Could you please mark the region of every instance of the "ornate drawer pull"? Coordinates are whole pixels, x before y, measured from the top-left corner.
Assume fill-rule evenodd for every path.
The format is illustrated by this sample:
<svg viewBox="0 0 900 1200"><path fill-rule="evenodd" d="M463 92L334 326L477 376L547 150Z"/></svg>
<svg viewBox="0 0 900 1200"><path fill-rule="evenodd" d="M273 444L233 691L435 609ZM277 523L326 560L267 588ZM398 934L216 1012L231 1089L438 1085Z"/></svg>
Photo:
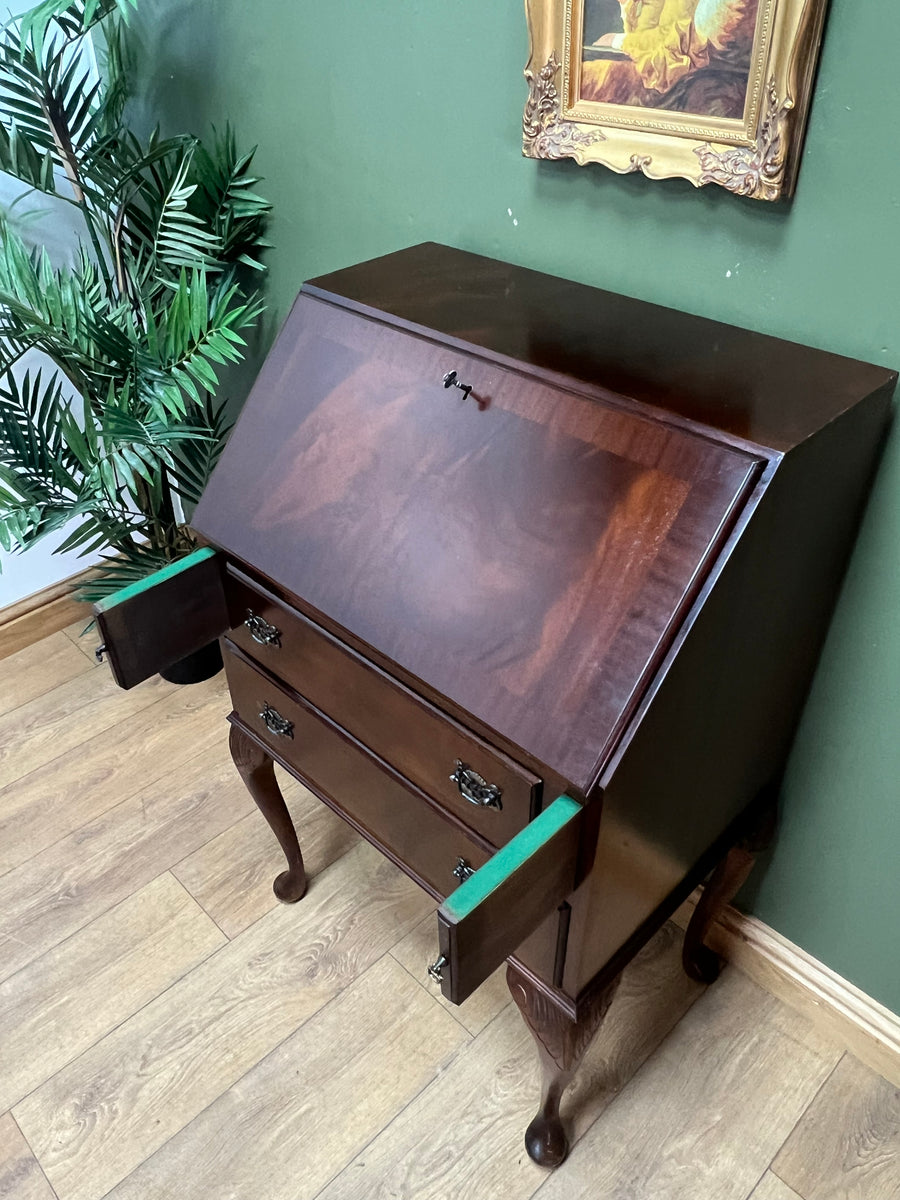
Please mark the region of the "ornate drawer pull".
<svg viewBox="0 0 900 1200"><path fill-rule="evenodd" d="M293 738L293 724L281 715L266 702L259 714L269 731L275 735Z"/></svg>
<svg viewBox="0 0 900 1200"><path fill-rule="evenodd" d="M450 778L457 786L460 793L467 801L479 807L490 808L502 810L502 789L494 784L490 784L465 763L458 759L455 763L456 769Z"/></svg>
<svg viewBox="0 0 900 1200"><path fill-rule="evenodd" d="M448 959L442 953L434 963L428 966L427 971L428 976L435 982L439 984L443 983L443 977L442 970L448 964Z"/></svg>
<svg viewBox="0 0 900 1200"><path fill-rule="evenodd" d="M462 857L458 857L452 875L462 883L475 873L474 868Z"/></svg>
<svg viewBox="0 0 900 1200"><path fill-rule="evenodd" d="M280 648L281 644L281 630L265 621L261 616L255 614L249 608L244 623L254 641L263 645L274 646Z"/></svg>

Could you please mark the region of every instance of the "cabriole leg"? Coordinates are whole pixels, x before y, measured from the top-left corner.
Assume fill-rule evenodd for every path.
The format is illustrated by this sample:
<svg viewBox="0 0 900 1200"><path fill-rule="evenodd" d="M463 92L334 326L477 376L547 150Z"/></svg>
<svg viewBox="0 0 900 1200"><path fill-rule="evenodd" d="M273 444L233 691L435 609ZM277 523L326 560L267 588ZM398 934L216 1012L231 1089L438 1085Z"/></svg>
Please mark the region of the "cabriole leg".
<svg viewBox="0 0 900 1200"><path fill-rule="evenodd" d="M757 854L769 845L774 835L776 816L774 789L771 789L743 836L720 862L708 880L685 933L682 958L684 970L691 979L704 984L715 982L720 972L721 962L718 955L703 942L726 906L730 903L748 877L755 863Z"/></svg>
<svg viewBox="0 0 900 1200"><path fill-rule="evenodd" d="M234 763L256 804L275 835L286 857L288 869L277 876L273 885L274 894L283 903L292 903L301 899L308 887L302 856L294 826L275 776L273 759L239 728L233 724L230 731L229 746Z"/></svg>
<svg viewBox="0 0 900 1200"><path fill-rule="evenodd" d="M560 1165L568 1155L569 1145L559 1114L560 1101L609 1008L619 981L618 977L594 998L585 1017L577 1022L571 1020L562 1012L513 965L507 966L507 985L536 1043L542 1068L542 1092L539 1110L526 1130L525 1143L528 1154L539 1165L550 1168Z"/></svg>

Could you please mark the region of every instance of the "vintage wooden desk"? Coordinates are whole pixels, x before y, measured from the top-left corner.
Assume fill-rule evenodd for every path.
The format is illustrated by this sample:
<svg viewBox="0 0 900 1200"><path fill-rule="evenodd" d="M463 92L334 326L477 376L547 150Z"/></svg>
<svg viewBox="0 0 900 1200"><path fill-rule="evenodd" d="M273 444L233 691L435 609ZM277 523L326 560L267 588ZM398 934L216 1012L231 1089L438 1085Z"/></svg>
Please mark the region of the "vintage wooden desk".
<svg viewBox="0 0 900 1200"><path fill-rule="evenodd" d="M525 1138L531 1157L548 1166L562 1161L568 1148L558 1115L559 1097L608 1007L621 968L699 882L714 872L686 939L685 966L697 978L713 979L719 965L701 942L710 922L749 871L754 848L770 833L772 800L824 635L884 431L895 375L886 370L681 314L440 246L427 244L315 280L304 288L272 350L192 522L207 548L99 607L98 619L116 677L126 687L221 634L232 696L231 747L237 767L285 852L288 868L274 883L279 899L297 901L307 888L299 845L273 775L274 758L443 903L436 916L433 976L449 999L460 1002L507 957L510 989L539 1046L545 1077L540 1109Z"/></svg>

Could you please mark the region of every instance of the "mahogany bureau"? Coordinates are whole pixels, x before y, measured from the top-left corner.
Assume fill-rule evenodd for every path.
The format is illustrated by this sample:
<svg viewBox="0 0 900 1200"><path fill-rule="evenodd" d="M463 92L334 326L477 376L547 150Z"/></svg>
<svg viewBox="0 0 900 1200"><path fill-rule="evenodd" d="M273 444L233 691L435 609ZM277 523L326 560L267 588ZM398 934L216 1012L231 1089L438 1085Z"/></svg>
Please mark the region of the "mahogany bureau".
<svg viewBox="0 0 900 1200"><path fill-rule="evenodd" d="M277 760L441 902L430 973L447 998L460 1003L506 958L511 992L536 1040L544 1068L543 1096L525 1141L534 1160L554 1166L566 1156L559 1098L609 1004L622 967L692 890L712 873L685 940L685 967L695 977L711 981L719 966L702 941L717 908L730 899L771 830L773 798L824 635L886 426L895 373L429 243L322 277L304 287L267 360L192 521L203 549L97 607L97 617L115 675L127 687L221 634L232 699L231 747L237 767L285 852L288 868L274 883L280 900L297 901L307 889L300 849L271 767Z"/></svg>

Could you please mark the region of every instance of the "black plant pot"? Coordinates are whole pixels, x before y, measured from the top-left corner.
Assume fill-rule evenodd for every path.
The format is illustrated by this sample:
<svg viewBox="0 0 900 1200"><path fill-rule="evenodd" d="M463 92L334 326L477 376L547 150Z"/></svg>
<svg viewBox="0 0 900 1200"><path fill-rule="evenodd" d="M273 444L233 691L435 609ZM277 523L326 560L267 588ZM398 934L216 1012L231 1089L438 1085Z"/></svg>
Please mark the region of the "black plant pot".
<svg viewBox="0 0 900 1200"><path fill-rule="evenodd" d="M201 682L214 676L224 667L219 641L214 641L158 672L164 680L178 684L188 684Z"/></svg>

